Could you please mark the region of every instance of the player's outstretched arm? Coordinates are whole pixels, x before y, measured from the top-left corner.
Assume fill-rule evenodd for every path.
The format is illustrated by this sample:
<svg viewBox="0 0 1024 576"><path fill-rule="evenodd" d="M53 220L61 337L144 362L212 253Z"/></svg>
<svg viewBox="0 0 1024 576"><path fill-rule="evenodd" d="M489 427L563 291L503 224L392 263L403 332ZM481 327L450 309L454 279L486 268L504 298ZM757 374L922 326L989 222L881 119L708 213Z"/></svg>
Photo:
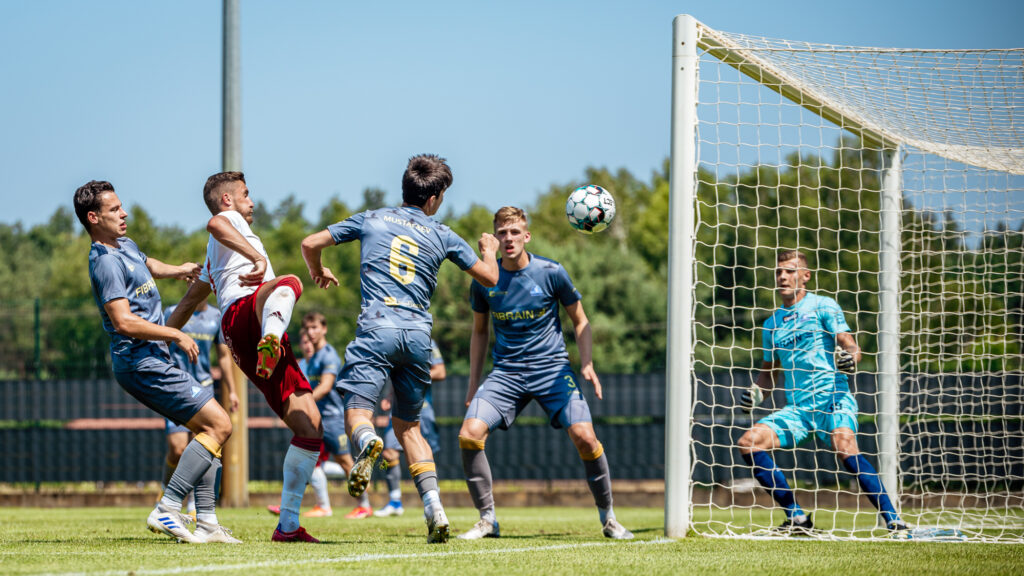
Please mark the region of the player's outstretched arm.
<svg viewBox="0 0 1024 576"><path fill-rule="evenodd" d="M126 298L118 298L104 303L104 308L115 329L119 334L140 340L173 342L187 354L191 362L196 362L198 358L198 347L192 338L175 328L152 323L138 316L131 312L130 305Z"/></svg>
<svg viewBox="0 0 1024 576"><path fill-rule="evenodd" d="M487 348L489 341L489 314L474 311L470 348L470 371L465 405L469 406L478 388L483 368Z"/></svg>
<svg viewBox="0 0 1024 576"><path fill-rule="evenodd" d="M190 285L182 299L174 309L171 315L165 320L165 325L180 330L187 322L192 315L199 303L207 299L211 292L211 288L209 284L198 280Z"/></svg>
<svg viewBox="0 0 1024 576"><path fill-rule="evenodd" d="M565 307L569 317L573 323L576 341L580 356L582 377L593 384L597 399L603 399L602 387L593 366L592 353L592 335L591 326L583 308L582 301L578 301Z"/></svg>
<svg viewBox="0 0 1024 576"><path fill-rule="evenodd" d="M230 349L223 343L217 343L218 360L218 364L221 369L223 382L227 388L229 396L229 410L232 414L237 411L239 406L239 401L234 376L234 366L231 357Z"/></svg>
<svg viewBox="0 0 1024 576"><path fill-rule="evenodd" d="M862 358L862 353L853 336L848 332L841 332L836 335L837 346L834 359L837 370L848 374L853 374L856 370L856 364L860 362Z"/></svg>
<svg viewBox="0 0 1024 576"><path fill-rule="evenodd" d="M184 280L190 284L198 278L201 268L198 264L191 262L186 262L179 266L169 265L151 257L147 257L146 264L147 268L152 276L156 279L174 278Z"/></svg>
<svg viewBox="0 0 1024 576"><path fill-rule="evenodd" d="M478 241L478 245L481 256L479 260L471 267L467 270L467 273L485 287L493 287L497 284L499 276L499 272L496 254L500 245L498 240L491 233L483 233Z"/></svg>
<svg viewBox="0 0 1024 576"><path fill-rule="evenodd" d="M332 285L338 286L339 282L330 270L322 265L321 253L324 248L335 245L334 239L329 231L326 229L308 236L301 242L301 251L311 278L318 287L325 289Z"/></svg>
<svg viewBox="0 0 1024 576"><path fill-rule="evenodd" d="M245 238L230 222L224 215L214 215L208 223L207 230L213 238L224 246L244 257L255 265L249 273L239 276L240 283L244 286L255 286L261 283L266 272L267 266L266 260Z"/></svg>

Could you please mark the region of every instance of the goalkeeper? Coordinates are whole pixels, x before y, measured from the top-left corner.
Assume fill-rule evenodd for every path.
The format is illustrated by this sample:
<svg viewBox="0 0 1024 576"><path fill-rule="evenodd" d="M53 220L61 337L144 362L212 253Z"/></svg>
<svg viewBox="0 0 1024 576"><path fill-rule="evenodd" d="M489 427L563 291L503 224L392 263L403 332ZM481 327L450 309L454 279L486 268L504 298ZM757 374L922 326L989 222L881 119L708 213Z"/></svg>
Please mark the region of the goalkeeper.
<svg viewBox="0 0 1024 576"><path fill-rule="evenodd" d="M791 535L808 535L814 527L811 518L798 504L791 488L770 454L773 449L794 447L814 432L838 454L844 466L856 476L862 489L880 513L886 527L894 532L908 529L898 515L875 469L859 451L856 438L858 408L849 388L848 375L854 372L861 353L839 306L833 299L807 292L804 285L812 278L805 255L795 249L778 253L776 273L776 288L783 304L763 325L764 361L756 382L741 394L741 405L750 412L774 386L780 372L785 372L786 407L756 422L738 441L742 459L753 468L754 476L785 511L787 518L775 531Z"/></svg>

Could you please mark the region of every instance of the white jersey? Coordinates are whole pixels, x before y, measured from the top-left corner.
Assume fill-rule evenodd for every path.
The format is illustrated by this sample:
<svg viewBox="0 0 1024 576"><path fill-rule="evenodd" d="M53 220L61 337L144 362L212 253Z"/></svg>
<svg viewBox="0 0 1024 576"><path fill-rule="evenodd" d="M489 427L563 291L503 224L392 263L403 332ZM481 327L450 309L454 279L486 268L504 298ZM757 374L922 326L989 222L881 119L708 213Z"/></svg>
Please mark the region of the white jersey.
<svg viewBox="0 0 1024 576"><path fill-rule="evenodd" d="M238 253L224 246L211 235L208 241L206 260L200 274L199 280L210 285L216 295L219 310L225 311L235 301L256 291L258 286L242 286L238 277L252 270L253 263ZM263 278L264 282L273 279L275 275L264 247L259 237L254 234L242 215L235 210L221 212L217 215L226 217L231 224L267 261L267 268Z"/></svg>

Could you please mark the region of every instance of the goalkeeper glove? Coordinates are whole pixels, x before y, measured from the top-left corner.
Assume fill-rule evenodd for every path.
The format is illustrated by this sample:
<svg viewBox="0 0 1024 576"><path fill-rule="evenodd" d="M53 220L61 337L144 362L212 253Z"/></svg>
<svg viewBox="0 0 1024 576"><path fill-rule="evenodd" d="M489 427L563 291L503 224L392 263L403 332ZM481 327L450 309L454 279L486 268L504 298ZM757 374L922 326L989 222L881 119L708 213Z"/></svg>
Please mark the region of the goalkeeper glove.
<svg viewBox="0 0 1024 576"><path fill-rule="evenodd" d="M740 396L740 403L743 409L748 412L752 412L755 406L760 405L764 398L763 390L756 383L752 383L749 388L743 391Z"/></svg>
<svg viewBox="0 0 1024 576"><path fill-rule="evenodd" d="M834 359L836 368L841 372L848 374L853 374L855 371L855 360L853 354L837 345L835 352L835 356Z"/></svg>

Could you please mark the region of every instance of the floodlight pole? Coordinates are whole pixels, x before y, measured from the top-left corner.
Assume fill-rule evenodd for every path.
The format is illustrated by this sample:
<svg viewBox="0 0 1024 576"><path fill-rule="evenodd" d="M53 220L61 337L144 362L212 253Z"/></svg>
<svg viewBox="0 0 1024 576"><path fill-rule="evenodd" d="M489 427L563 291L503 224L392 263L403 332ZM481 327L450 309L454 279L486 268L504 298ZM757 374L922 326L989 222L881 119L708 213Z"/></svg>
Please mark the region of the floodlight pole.
<svg viewBox="0 0 1024 576"><path fill-rule="evenodd" d="M222 171L238 171L242 170L241 137L240 41L240 11L239 0L223 0L222 140ZM249 475L248 425L247 418L248 380L239 368L232 363L239 402L238 410L230 415L233 428L232 436L223 446L222 491L220 505L224 507L247 507L249 503L248 483ZM222 386L222 404L230 406L227 388Z"/></svg>
<svg viewBox="0 0 1024 576"><path fill-rule="evenodd" d="M696 181L696 110L698 57L697 52L697 21L689 15L679 15L673 21L672 97L669 223L667 357L665 488L665 534L671 538L685 537L691 523L691 423L692 385L691 381L692 343L694 208Z"/></svg>

